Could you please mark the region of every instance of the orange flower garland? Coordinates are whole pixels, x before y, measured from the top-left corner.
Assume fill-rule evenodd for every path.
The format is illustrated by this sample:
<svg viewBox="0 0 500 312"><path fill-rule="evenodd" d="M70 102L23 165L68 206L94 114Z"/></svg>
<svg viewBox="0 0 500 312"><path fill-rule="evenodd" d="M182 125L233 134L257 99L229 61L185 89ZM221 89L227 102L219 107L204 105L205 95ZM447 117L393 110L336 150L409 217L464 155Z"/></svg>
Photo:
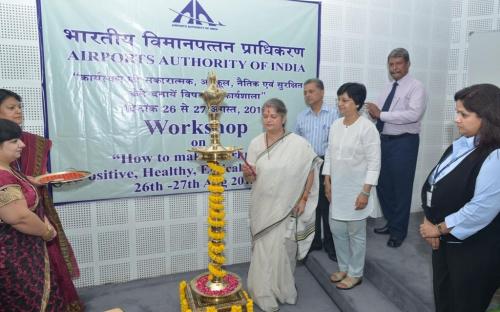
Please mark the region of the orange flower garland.
<svg viewBox="0 0 500 312"><path fill-rule="evenodd" d="M253 312L253 301L248 295L246 291L243 291L243 294L247 302L246 307L246 312Z"/></svg>
<svg viewBox="0 0 500 312"><path fill-rule="evenodd" d="M225 248L224 240L225 236L224 228L225 224L225 214L222 194L224 191L224 185L223 187L225 168L214 162L207 162L211 172L208 178L209 184L208 189L210 193L208 197L208 204L209 208L208 215L208 233L209 239L208 246L208 255L210 259L208 266L209 274L204 276L205 280L200 282L206 283L207 277L211 282L215 277L219 280L227 279L231 277L234 279L233 275L228 273L221 268L226 259L223 255ZM187 283L183 280L179 286L181 312L191 312L186 296ZM232 305L230 312L253 312L253 302L245 291L242 292L246 300L246 305ZM218 312L217 306L209 306L204 309L204 312Z"/></svg>
<svg viewBox="0 0 500 312"><path fill-rule="evenodd" d="M231 306L231 312L242 312L242 307L238 305L235 305Z"/></svg>
<svg viewBox="0 0 500 312"><path fill-rule="evenodd" d="M179 287L180 304L181 312L191 312L191 308L190 310L189 307L187 299L185 293L187 285L186 280L185 282L184 280L180 282Z"/></svg>
<svg viewBox="0 0 500 312"><path fill-rule="evenodd" d="M208 254L211 260L208 266L211 281L213 277L224 278L226 272L221 267L225 262L225 258L222 254L225 248L223 240L225 236L224 229L225 223L224 219L225 215L223 202L224 198L222 195L224 188L221 184L223 183L224 179L225 168L214 162L208 162L207 164L211 171L210 175L208 177L209 184L208 189L210 193L209 198L209 208L208 225L209 223L208 234L210 240L208 244Z"/></svg>

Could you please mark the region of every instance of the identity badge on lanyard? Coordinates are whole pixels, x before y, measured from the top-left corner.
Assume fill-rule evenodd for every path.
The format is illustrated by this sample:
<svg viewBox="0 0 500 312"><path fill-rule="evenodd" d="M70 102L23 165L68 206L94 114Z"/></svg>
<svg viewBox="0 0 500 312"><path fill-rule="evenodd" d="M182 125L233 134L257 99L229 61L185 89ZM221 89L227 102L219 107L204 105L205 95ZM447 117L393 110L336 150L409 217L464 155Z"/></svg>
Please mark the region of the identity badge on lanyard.
<svg viewBox="0 0 500 312"><path fill-rule="evenodd" d="M427 207L431 207L432 199L432 195L436 182L437 184L437 179L442 172L457 161L474 150L475 148L474 146L473 148L468 150L452 160L442 168L440 168L441 163L438 163L435 170L433 175L432 176L431 184L430 190L427 191L426 202Z"/></svg>

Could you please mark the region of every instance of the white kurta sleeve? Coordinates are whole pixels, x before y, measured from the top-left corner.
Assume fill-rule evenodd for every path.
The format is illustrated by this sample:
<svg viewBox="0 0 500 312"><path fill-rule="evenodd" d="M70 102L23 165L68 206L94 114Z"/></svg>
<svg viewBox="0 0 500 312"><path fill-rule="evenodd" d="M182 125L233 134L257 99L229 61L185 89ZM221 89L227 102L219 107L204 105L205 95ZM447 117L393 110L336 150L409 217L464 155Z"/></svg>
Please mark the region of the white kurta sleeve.
<svg viewBox="0 0 500 312"><path fill-rule="evenodd" d="M322 174L323 175L329 175L331 174L330 169L331 145L333 128L333 124L330 128L327 148L325 152L323 165Z"/></svg>
<svg viewBox="0 0 500 312"><path fill-rule="evenodd" d="M361 141L365 155L365 160L367 164L367 170L364 184L377 185L380 171L381 162L380 136L375 126L371 123L366 123L363 130L363 134L361 138Z"/></svg>

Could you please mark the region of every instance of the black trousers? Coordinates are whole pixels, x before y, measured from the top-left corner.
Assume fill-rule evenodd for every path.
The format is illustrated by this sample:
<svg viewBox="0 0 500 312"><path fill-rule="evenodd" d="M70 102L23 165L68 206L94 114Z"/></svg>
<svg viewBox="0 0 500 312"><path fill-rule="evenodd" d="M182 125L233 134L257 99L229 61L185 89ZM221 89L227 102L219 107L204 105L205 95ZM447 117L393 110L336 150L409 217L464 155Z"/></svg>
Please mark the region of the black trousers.
<svg viewBox="0 0 500 312"><path fill-rule="evenodd" d="M377 188L377 193L385 219L386 218L391 237L404 240L407 236L415 172L416 168L419 145L419 134L404 134L397 136L393 136L381 135L381 168Z"/></svg>
<svg viewBox="0 0 500 312"><path fill-rule="evenodd" d="M335 252L333 240L332 235L329 224L329 202L325 195L324 184L324 176L320 174L319 196L318 200L318 204L316 209L315 230L316 228L314 238L312 243L312 247L318 247L323 246L326 252ZM323 230L323 236L324 240L322 245L322 239L322 228ZM322 172L323 165L321 166L320 173Z"/></svg>
<svg viewBox="0 0 500 312"><path fill-rule="evenodd" d="M475 241L460 243L448 243L441 241L439 249L434 251L432 255L434 295L436 308L436 312L482 312L486 310L495 292L500 285L500 245L498 241L495 243L476 240Z"/></svg>

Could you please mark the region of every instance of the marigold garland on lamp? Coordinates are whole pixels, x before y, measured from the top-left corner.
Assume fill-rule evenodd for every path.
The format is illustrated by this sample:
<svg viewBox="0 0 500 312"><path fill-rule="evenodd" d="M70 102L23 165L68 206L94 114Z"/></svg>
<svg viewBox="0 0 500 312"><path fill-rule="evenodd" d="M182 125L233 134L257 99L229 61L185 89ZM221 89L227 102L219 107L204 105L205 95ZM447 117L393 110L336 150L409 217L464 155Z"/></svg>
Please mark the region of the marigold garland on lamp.
<svg viewBox="0 0 500 312"><path fill-rule="evenodd" d="M207 106L209 121L211 145L205 148L193 148L189 150L198 154L198 160L206 161L210 171L208 178L208 226L208 241L207 250L210 261L208 265L208 271L197 276L189 282L182 281L179 286L181 312L253 312L253 302L242 288L241 279L236 274L226 271L222 267L225 263L226 259L223 254L225 247L224 241L225 235L224 229L225 223L224 199L223 194L225 189L223 185L224 181L225 167L219 162L231 159L233 153L241 149L234 147L225 147L220 144L219 122L221 111L220 107L226 94L226 92L217 87L217 80L214 73L210 73L208 79L208 89L200 94Z"/></svg>

